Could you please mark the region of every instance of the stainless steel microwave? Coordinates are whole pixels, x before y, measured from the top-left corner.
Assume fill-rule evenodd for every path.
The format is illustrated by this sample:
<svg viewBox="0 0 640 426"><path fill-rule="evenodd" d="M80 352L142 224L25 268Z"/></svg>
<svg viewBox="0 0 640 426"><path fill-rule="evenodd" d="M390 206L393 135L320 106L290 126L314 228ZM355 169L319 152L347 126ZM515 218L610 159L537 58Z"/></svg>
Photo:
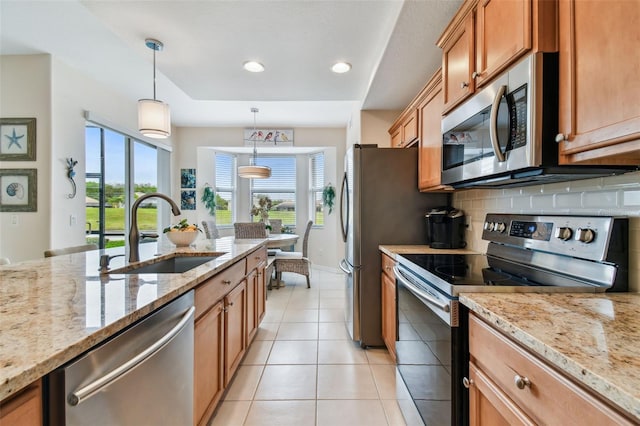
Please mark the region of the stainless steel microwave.
<svg viewBox="0 0 640 426"><path fill-rule="evenodd" d="M442 119L442 183L458 188L471 187L498 187L521 186L620 174L638 168L623 166L609 166L558 165L558 148L555 138L558 127L558 53L535 53L525 57Z"/></svg>

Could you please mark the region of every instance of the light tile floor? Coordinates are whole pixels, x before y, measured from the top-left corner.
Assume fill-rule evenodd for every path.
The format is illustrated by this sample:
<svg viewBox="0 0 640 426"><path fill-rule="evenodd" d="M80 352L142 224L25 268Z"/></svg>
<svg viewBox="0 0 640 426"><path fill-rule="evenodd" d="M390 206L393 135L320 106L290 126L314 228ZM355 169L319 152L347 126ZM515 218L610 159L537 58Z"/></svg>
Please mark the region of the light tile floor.
<svg viewBox="0 0 640 426"><path fill-rule="evenodd" d="M311 277L311 288L307 289L304 277L296 274L284 273L286 287L268 291L267 312L258 332L212 421L210 426L307 426L359 426L423 424L415 418L405 421L398 405L408 404L406 390L387 351L383 349L363 349L349 338L344 321L344 306L345 302L344 275L315 269Z"/></svg>

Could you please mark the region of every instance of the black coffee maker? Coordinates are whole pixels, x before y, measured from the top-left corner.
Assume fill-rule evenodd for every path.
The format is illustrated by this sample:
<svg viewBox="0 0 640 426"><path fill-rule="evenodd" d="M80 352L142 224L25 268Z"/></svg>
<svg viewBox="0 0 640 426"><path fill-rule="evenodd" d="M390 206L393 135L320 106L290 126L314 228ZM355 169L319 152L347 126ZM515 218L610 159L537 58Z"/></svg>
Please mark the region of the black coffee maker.
<svg viewBox="0 0 640 426"><path fill-rule="evenodd" d="M430 210L425 216L426 224L426 235L427 243L431 248L440 249L450 249L463 248L467 245L464 239L464 235L466 226L464 213L460 210L454 209L450 207L441 207Z"/></svg>

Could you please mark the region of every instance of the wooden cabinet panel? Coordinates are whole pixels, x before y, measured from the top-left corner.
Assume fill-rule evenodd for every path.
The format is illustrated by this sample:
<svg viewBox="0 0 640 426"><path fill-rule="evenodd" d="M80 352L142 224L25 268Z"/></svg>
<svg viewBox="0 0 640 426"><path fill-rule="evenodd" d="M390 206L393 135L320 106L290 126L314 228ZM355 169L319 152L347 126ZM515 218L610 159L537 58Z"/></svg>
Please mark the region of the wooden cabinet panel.
<svg viewBox="0 0 640 426"><path fill-rule="evenodd" d="M223 353L224 335L224 318L223 314L224 308L223 302L219 301L209 310L196 321L194 333L194 421L198 424L207 424L209 418L213 412L224 390L224 357Z"/></svg>
<svg viewBox="0 0 640 426"><path fill-rule="evenodd" d="M382 290L381 288L382 306L382 336L386 346L395 363L396 359L395 344L397 337L397 301L395 276L393 270L395 262L392 258L383 253L381 259L382 269L381 280Z"/></svg>
<svg viewBox="0 0 640 426"><path fill-rule="evenodd" d="M256 326L259 326L266 313L266 287L267 283L266 268L266 262L258 266L257 273L257 279L256 304L256 312L257 322Z"/></svg>
<svg viewBox="0 0 640 426"><path fill-rule="evenodd" d="M532 4L530 0L481 0L478 4L476 11L476 20L477 24L475 44L476 48L475 65L476 79L476 87L481 86L484 82L488 81L532 48L531 10Z"/></svg>
<svg viewBox="0 0 640 426"><path fill-rule="evenodd" d="M228 385L240 363L246 349L246 323L247 299L246 295L247 291L247 281L244 280L224 298L224 342L225 340L224 348L225 354L224 359L225 371L224 380L225 386Z"/></svg>
<svg viewBox="0 0 640 426"><path fill-rule="evenodd" d="M251 253L247 257L247 262L246 273L250 273L252 270L257 269L260 263L266 262L267 258L267 248L264 246Z"/></svg>
<svg viewBox="0 0 640 426"><path fill-rule="evenodd" d="M474 67L474 22L473 15L469 15L466 19L463 24L458 27L449 41L443 46L443 63L442 61L444 100L444 112L446 113L465 99L475 90L475 83L471 77Z"/></svg>
<svg viewBox="0 0 640 426"><path fill-rule="evenodd" d="M257 272L254 268L247 276L247 286L246 297L247 301L246 316L246 328L247 344L251 342L257 331L257 299L256 301L257 293L257 286L258 277Z"/></svg>
<svg viewBox="0 0 640 426"><path fill-rule="evenodd" d="M560 424L601 425L605 424L628 425L633 424L628 419L605 403L599 398L587 391L534 356L473 315L469 319L469 349L471 362L487 376L511 400L537 424Z"/></svg>
<svg viewBox="0 0 640 426"><path fill-rule="evenodd" d="M402 131L401 127L396 128L398 129L394 129L391 133L391 147L394 148L401 148L402 146Z"/></svg>
<svg viewBox="0 0 640 426"><path fill-rule="evenodd" d="M210 308L213 304L220 300L238 283L243 279L246 273L246 260L242 259L198 286L195 290L195 305L196 309L195 314L196 319Z"/></svg>
<svg viewBox="0 0 640 426"><path fill-rule="evenodd" d="M0 402L0 425L5 426L39 426L43 424L42 386L41 380L39 379L16 394Z"/></svg>
<svg viewBox="0 0 640 426"><path fill-rule="evenodd" d="M469 424L472 426L500 426L523 425L534 425L535 423L525 414L487 377L472 363L469 365L469 377L471 385L469 388Z"/></svg>
<svg viewBox="0 0 640 426"><path fill-rule="evenodd" d="M419 119L417 110L413 102L401 115L392 126L389 131L391 138L391 148L404 148L413 144L418 138L418 125Z"/></svg>
<svg viewBox="0 0 640 426"><path fill-rule="evenodd" d="M640 164L640 108L637 103L640 98L640 80L637 76L640 65L640 57L637 53L640 36L640 25L628 25L620 23L640 23L640 2L609 2L562 0L559 4L560 79L559 84L559 131L567 140L560 144L560 163Z"/></svg>

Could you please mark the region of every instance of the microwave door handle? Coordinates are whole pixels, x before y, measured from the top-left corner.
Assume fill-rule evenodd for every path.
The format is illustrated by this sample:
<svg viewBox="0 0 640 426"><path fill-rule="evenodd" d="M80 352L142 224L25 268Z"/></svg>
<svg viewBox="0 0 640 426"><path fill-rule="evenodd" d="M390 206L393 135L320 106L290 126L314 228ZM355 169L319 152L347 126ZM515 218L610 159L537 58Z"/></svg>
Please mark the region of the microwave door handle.
<svg viewBox="0 0 640 426"><path fill-rule="evenodd" d="M507 88L506 84L499 87L499 88L494 99L491 110L490 119L490 138L492 145L494 153L499 162L503 162L506 160L505 155L502 151L499 144L498 137L497 127L498 115L498 111L502 98L504 95Z"/></svg>

